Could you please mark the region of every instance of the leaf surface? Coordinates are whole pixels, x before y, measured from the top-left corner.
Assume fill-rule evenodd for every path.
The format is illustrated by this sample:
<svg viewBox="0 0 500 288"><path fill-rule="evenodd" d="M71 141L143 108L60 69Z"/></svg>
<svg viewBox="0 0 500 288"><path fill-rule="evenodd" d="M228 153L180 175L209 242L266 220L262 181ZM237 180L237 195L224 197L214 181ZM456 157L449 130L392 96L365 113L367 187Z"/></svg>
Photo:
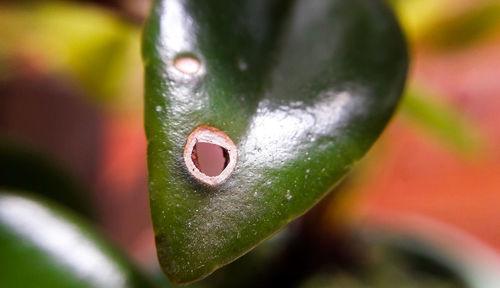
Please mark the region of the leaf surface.
<svg viewBox="0 0 500 288"><path fill-rule="evenodd" d="M107 287L153 287L150 281L145 278L123 255L115 249L94 231L80 218L49 202L42 201L38 198L28 197L19 193L14 194L10 191L0 190L0 286L5 288L24 287L49 288L62 287Z"/></svg>
<svg viewBox="0 0 500 288"><path fill-rule="evenodd" d="M148 142L148 156L150 203L159 259L165 273L174 283L188 283L205 277L222 265L229 263L281 229L288 223L308 210L326 194L366 152L377 138L394 112L404 86L408 63L405 41L393 14L381 1L368 0L334 1L271 1L267 0L237 1L199 1L159 0L154 2L144 33L143 50L146 82L145 125ZM200 181L185 164L196 158L185 157L188 138L198 127L214 127L233 141L238 158L228 157L237 164L228 177L215 185Z"/></svg>

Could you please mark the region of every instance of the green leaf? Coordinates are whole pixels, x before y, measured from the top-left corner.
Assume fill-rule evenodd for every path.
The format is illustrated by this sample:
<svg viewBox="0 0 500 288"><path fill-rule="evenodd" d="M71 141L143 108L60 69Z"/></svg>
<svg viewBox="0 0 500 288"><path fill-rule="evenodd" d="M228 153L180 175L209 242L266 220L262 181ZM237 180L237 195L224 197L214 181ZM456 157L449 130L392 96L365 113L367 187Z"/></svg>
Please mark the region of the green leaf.
<svg viewBox="0 0 500 288"><path fill-rule="evenodd" d="M409 288L489 288L500 287L500 278L498 271L500 264L500 258L497 252L491 247L456 227L420 216L410 215L402 215L398 221L404 221L402 226L396 226L386 223L371 224L365 223L352 226L345 235L350 247L342 247L347 251L354 249L355 253L351 253L354 257L345 265L333 262L324 267L309 277L297 287L306 288L338 287L347 288L384 288L388 287Z"/></svg>
<svg viewBox="0 0 500 288"><path fill-rule="evenodd" d="M358 231L369 250L364 253L372 258L370 278L379 280L380 285L372 287L387 287L393 285L397 287L436 287L456 287L487 288L500 287L500 277L498 273L500 265L500 257L494 248L464 231L432 219L420 216L401 216L404 226L396 228L386 224L371 226L358 227Z"/></svg>
<svg viewBox="0 0 500 288"><path fill-rule="evenodd" d="M368 150L384 128L395 109L404 85L408 63L405 41L393 14L382 2L373 0L329 1L271 1L267 0L207 1L158 0L154 2L151 15L146 25L143 42L143 55L146 77L145 125L148 142L148 154L150 202L159 260L166 275L175 283L188 283L205 277L222 265L229 263L281 229L288 223L308 210L332 188ZM226 168L219 176L211 177L204 175L212 173L199 165L205 156L195 141L212 143Z"/></svg>
<svg viewBox="0 0 500 288"><path fill-rule="evenodd" d="M447 257L439 250L432 251L432 255L411 247L399 247L397 243L372 240L367 243L363 242L358 243L362 251L359 252L365 253L362 259L362 265L356 269L347 269L343 267L329 267L330 273L322 272L312 276L299 286L301 288L329 288L333 287L352 288L385 288L389 287L408 288L459 288L476 287L467 285L464 277L449 264L442 261L442 259L438 259L437 255ZM406 239L410 243L414 243L418 241L413 238Z"/></svg>
<svg viewBox="0 0 500 288"><path fill-rule="evenodd" d="M484 3L477 4L471 8L459 13L438 20L432 25L432 29L427 30L422 39L424 43L434 48L443 49L453 49L464 48L488 36L493 32L500 31L500 3L497 1L484 1Z"/></svg>
<svg viewBox="0 0 500 288"><path fill-rule="evenodd" d="M438 97L428 92L421 88L412 86L406 91L402 102L401 109L402 115L427 131L432 135L456 151L465 155L472 155L481 150L483 143L482 138L478 130L469 119L460 113L457 109L446 103Z"/></svg>
<svg viewBox="0 0 500 288"><path fill-rule="evenodd" d="M411 42L447 52L454 50L466 48L492 35L500 30L500 3L497 1L479 1L471 2L470 5L458 5L450 7L450 1L440 0L390 0L388 1L394 8L398 14L407 36Z"/></svg>
<svg viewBox="0 0 500 288"><path fill-rule="evenodd" d="M223 267L215 272L209 277L195 283L179 286L173 284L166 279L164 274L159 268L155 275L163 282L161 282L165 288L176 287L203 288L228 288L239 287L243 288L248 287L273 287L271 277L275 277L279 279L284 276L286 276L276 270L278 264L283 263L283 259L287 259L287 251L291 242L296 239L299 229L290 229L287 227L265 241L245 255L239 258L229 265Z"/></svg>
<svg viewBox="0 0 500 288"><path fill-rule="evenodd" d="M47 202L42 202L34 198L11 194L1 189L0 199L0 286L5 288L24 287L49 288L63 287L153 287L123 256L108 244L93 231L82 220L60 208Z"/></svg>
<svg viewBox="0 0 500 288"><path fill-rule="evenodd" d="M135 108L139 105L138 96L141 92L142 82L140 76L141 66L139 54L140 46L140 30L138 26L120 19L117 15L96 6L68 1L8 1L12 3L0 3L0 26L9 28L0 30L0 38L3 42L0 46L0 79L11 76L12 72L2 71L7 62L20 58L34 61L37 69L42 68L56 74L62 74L73 79L90 96L98 103L104 103L113 108L127 108L131 106Z"/></svg>

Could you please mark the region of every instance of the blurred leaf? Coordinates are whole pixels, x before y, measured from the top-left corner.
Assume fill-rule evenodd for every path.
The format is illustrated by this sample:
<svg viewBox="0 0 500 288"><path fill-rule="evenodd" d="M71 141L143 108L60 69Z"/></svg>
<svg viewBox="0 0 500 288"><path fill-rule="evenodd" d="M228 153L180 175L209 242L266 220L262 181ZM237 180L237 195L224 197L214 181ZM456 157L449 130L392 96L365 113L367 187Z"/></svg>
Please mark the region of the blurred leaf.
<svg viewBox="0 0 500 288"><path fill-rule="evenodd" d="M422 88L413 86L407 89L401 104L401 109L402 115L406 117L414 123L428 131L435 137L439 139L455 150L466 155L479 152L483 146L483 142L480 133L473 123L455 108L434 95L427 93Z"/></svg>
<svg viewBox="0 0 500 288"><path fill-rule="evenodd" d="M5 288L21 287L25 288L88 287L139 287L144 288L153 286L122 254L113 248L83 221L77 217L54 205L36 198L26 197L1 190L0 198L0 287Z"/></svg>
<svg viewBox="0 0 500 288"><path fill-rule="evenodd" d="M440 19L433 25L432 29L428 29L423 37L422 42L435 48L446 49L452 49L461 48L472 44L488 35L492 32L496 31L500 31L500 2L496 1L487 1L486 3L482 3L455 15L446 18Z"/></svg>
<svg viewBox="0 0 500 288"><path fill-rule="evenodd" d="M411 43L418 39L427 31L433 28L436 20L443 16L444 11L448 11L448 1L440 0L389 0L388 2L392 4L405 31L405 33L410 40Z"/></svg>
<svg viewBox="0 0 500 288"><path fill-rule="evenodd" d="M419 280L430 280L437 279L460 282L448 287L493 288L500 287L500 277L498 273L500 266L500 255L496 249L455 226L444 223L432 218L410 213L402 213L394 223L399 223L399 225L390 224L392 220L377 223L376 221L370 224L370 220L364 223L362 228L358 226L357 231L362 231L359 235L371 249L369 253L373 259L382 264L377 266L382 268L393 265L395 269L406 270L409 276ZM403 287L398 285L394 287Z"/></svg>
<svg viewBox="0 0 500 288"><path fill-rule="evenodd" d="M28 58L37 65L56 73L68 74L79 82L86 92L94 99L101 102L124 106L139 103L142 92L142 68L140 60L140 27L122 20L112 13L93 6L57 1L41 2L0 4L0 26L10 28L0 30L0 38L3 42L0 46L0 63L17 58Z"/></svg>
<svg viewBox="0 0 500 288"><path fill-rule="evenodd" d="M61 204L79 213L92 219L94 215L91 207L90 200L81 185L62 167L58 165L43 155L29 149L9 143L0 139L0 187L4 188L34 192Z"/></svg>
<svg viewBox="0 0 500 288"><path fill-rule="evenodd" d="M344 288L368 288L357 276L347 273L336 273L335 275L331 275L324 272L323 273L315 275L305 281L298 288L337 288L335 287ZM369 286L370 288L374 288L373 286ZM397 287L400 288L405 288L403 287Z"/></svg>
<svg viewBox="0 0 500 288"><path fill-rule="evenodd" d="M464 5L454 5L454 0L390 0L398 15L406 33L413 43L423 44L434 48L445 49L452 49L463 48L476 42L496 31L500 31L500 3L497 1L483 1L471 2L469 7L457 9Z"/></svg>
<svg viewBox="0 0 500 288"><path fill-rule="evenodd" d="M469 286L460 271L446 261L450 256L430 245L425 246L425 251L421 239L405 238L407 246L401 247L401 238L385 238L388 234L370 231L372 232L352 239L358 246L359 251L363 259L355 269L346 269L342 267L333 267L308 278L299 288L333 288L337 287L348 288L386 288L390 287L405 288L469 288L473 287L482 288L475 286Z"/></svg>

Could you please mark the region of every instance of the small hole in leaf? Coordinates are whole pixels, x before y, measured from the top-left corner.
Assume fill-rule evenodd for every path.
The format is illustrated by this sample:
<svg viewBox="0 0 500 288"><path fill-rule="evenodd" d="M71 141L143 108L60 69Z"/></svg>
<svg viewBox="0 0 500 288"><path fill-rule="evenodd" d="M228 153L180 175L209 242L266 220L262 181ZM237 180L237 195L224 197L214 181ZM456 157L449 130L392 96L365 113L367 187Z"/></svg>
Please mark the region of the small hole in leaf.
<svg viewBox="0 0 500 288"><path fill-rule="evenodd" d="M213 177L218 176L222 173L229 163L229 155L228 151L224 148L218 145L209 143L201 142L197 142L193 148L193 151L191 157L193 162L200 172L208 176Z"/></svg>
<svg viewBox="0 0 500 288"><path fill-rule="evenodd" d="M201 66L201 64L199 60L192 56L186 55L185 55L177 57L174 61L174 65L176 69L183 73L188 74L194 74L198 72Z"/></svg>
<svg viewBox="0 0 500 288"><path fill-rule="evenodd" d="M199 126L188 136L183 155L184 161L189 172L198 180L205 184L212 185L217 185L229 178L235 169L237 161L237 147L229 137L222 131L214 127L206 126Z"/></svg>

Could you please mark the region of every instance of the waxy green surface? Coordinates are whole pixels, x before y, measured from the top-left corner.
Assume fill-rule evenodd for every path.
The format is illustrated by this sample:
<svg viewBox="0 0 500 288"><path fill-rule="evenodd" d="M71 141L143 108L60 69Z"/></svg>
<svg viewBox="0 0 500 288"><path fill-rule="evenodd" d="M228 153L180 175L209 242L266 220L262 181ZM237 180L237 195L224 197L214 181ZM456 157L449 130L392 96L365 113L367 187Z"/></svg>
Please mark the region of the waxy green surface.
<svg viewBox="0 0 500 288"><path fill-rule="evenodd" d="M104 288L115 287L138 287L145 288L153 286L121 253L112 248L110 244L89 227L85 221L53 203L19 193L14 193L0 189L0 287L5 288L21 287L26 288L100 287Z"/></svg>
<svg viewBox="0 0 500 288"><path fill-rule="evenodd" d="M205 277L219 267L234 260L308 210L332 188L368 150L384 128L394 111L404 86L408 63L405 41L393 15L380 0L323 0L279 1L259 0L237 1L202 1L156 0L144 31L143 54L146 82L145 125L148 142L148 155L150 202L159 260L166 275L175 283L188 283ZM184 164L183 151L189 134L203 124L225 131L237 146L238 161L234 172L226 181L215 186L204 185L192 176ZM195 74L185 74L173 67L174 60L180 56L196 57L201 62L201 69Z"/></svg>

